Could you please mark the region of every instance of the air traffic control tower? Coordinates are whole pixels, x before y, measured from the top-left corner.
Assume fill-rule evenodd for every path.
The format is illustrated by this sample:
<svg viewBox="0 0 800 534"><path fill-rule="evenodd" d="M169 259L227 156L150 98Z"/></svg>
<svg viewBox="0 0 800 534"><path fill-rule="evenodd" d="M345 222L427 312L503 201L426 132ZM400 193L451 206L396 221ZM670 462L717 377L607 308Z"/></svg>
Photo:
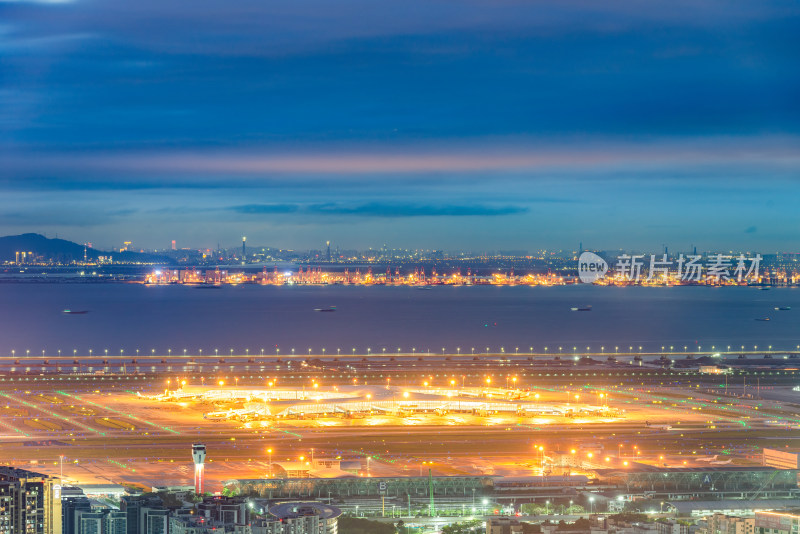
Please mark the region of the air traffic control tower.
<svg viewBox="0 0 800 534"><path fill-rule="evenodd" d="M203 490L204 467L204 463L206 456L206 446L203 444L192 444L192 456L195 468L194 477L195 493L198 495L202 494Z"/></svg>

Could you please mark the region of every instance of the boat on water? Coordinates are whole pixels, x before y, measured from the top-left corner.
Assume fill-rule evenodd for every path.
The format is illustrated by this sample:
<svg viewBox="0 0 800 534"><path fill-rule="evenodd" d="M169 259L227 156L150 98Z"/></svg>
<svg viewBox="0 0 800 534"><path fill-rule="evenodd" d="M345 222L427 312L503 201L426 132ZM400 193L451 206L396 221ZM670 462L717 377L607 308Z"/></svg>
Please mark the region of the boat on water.
<svg viewBox="0 0 800 534"><path fill-rule="evenodd" d="M769 317L761 317L754 320L759 321L769 321L772 319Z"/></svg>
<svg viewBox="0 0 800 534"><path fill-rule="evenodd" d="M422 290L432 290L433 288L433 286L429 285L424 285L420 286L415 286L415 289Z"/></svg>
<svg viewBox="0 0 800 534"><path fill-rule="evenodd" d="M789 306L781 306L780 307L776 307L773 309L777 310L782 311L787 311L791 310L791 307Z"/></svg>
<svg viewBox="0 0 800 534"><path fill-rule="evenodd" d="M586 305L588 306L577 307L573 307L572 306L571 311L592 311L592 306L590 305Z"/></svg>
<svg viewBox="0 0 800 534"><path fill-rule="evenodd" d="M319 312L334 312L336 311L336 307L334 306L330 306L332 307L319 308L315 308L314 311Z"/></svg>
<svg viewBox="0 0 800 534"><path fill-rule="evenodd" d="M769 290L772 288L769 286L760 286L758 289L764 291Z"/></svg>
<svg viewBox="0 0 800 534"><path fill-rule="evenodd" d="M64 309L62 313L70 315L77 315L86 314L90 311L86 310L78 310Z"/></svg>

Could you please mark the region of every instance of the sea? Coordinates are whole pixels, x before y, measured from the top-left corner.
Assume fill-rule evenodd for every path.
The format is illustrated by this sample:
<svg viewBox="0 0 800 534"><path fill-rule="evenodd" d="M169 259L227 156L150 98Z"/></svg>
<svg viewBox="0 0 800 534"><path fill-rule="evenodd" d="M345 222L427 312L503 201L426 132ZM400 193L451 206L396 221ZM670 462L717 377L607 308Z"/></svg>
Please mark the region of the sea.
<svg viewBox="0 0 800 534"><path fill-rule="evenodd" d="M584 285L550 287L438 286L426 291L411 287L353 286L279 286L243 285L206 289L177 285L159 286L125 283L72 284L68 283L0 283L0 355L54 355L60 350L65 354L118 353L195 354L288 354L341 355L391 352L416 353L534 353L567 354L586 352L624 353L694 350L768 350L796 350L800 344L800 288L775 288L765 291L750 287L600 287ZM575 307L590 307L592 311L571 311ZM335 307L335 311L322 312L315 309ZM66 314L65 309L88 313Z"/></svg>

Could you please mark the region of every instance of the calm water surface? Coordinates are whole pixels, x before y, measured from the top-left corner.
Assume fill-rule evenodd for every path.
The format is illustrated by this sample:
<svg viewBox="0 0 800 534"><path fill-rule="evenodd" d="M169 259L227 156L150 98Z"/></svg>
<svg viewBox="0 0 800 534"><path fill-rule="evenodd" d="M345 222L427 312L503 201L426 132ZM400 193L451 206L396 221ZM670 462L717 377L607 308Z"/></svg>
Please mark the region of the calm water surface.
<svg viewBox="0 0 800 534"><path fill-rule="evenodd" d="M793 349L800 343L800 290L785 288L762 291L752 288L716 288L694 287L662 288L617 288L582 286L554 287L440 287L427 291L403 287L281 287L248 285L206 289L177 286L148 287L135 284L7 284L0 285L0 354L18 354L78 350L79 355L89 350L132 353L135 349L194 353L214 350L259 353L262 348L273 355L277 346L284 355L294 347L298 353L319 353L324 346L327 354L344 353L387 350L448 351L504 347L508 351L563 347L565 353L573 351L571 347L627 351L630 345L656 351L663 346L746 347ZM592 312L571 312L571 306L593 305ZM84 315L64 315L64 308L90 311ZM336 306L336 313L315 313L314 308ZM775 311L776 306L792 306L791 311ZM770 322L755 320L770 316Z"/></svg>

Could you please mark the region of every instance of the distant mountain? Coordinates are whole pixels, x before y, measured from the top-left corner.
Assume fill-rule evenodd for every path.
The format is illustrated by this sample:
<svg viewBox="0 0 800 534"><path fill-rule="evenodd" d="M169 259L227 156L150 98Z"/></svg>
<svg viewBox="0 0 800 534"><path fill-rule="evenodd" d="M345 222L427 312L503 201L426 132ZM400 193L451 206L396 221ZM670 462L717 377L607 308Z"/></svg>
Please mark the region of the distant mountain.
<svg viewBox="0 0 800 534"><path fill-rule="evenodd" d="M22 235L0 237L0 261L14 261L17 252L31 252L37 256L41 256L48 260L66 263L73 261L82 261L84 257L84 245L61 239L49 239L42 235L33 233L20 234ZM132 252L108 252L91 248L85 249L87 259L95 260L100 256L111 256L114 262L171 263L170 259L166 257L152 254Z"/></svg>

